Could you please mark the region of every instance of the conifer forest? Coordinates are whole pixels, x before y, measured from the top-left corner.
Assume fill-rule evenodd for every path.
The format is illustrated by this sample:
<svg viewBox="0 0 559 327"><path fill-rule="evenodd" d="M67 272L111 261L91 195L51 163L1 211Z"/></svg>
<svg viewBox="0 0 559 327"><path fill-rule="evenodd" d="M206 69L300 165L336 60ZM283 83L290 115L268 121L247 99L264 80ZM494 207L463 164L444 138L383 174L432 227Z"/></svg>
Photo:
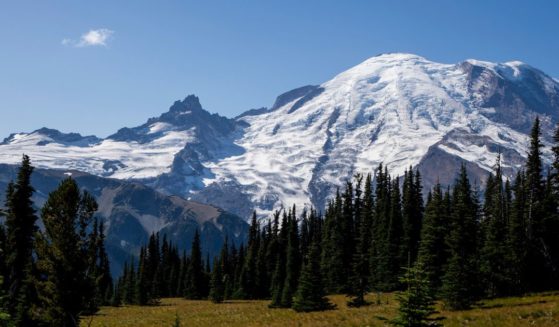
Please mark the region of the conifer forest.
<svg viewBox="0 0 559 327"><path fill-rule="evenodd" d="M279 210L267 219L257 219L256 213L252 216L247 243L237 244L226 239L219 255L212 258L202 252L199 232L195 233L190 253L184 253L164 235L153 233L137 258L129 259L117 280L113 280L104 244L104 222L96 219L97 202L86 192L82 192L73 178L64 179L37 213L31 198L34 190L29 181L33 170L29 156L23 157L16 179L8 185L0 230L1 326L77 326L84 316L94 315L101 306L139 305L158 305L161 298L176 297L220 303L234 299L269 301L269 309L291 308L297 312L336 310L326 295L345 293L349 307L376 305L365 300L365 294L397 291L401 309L391 324L403 326L428 325L435 301L441 301L449 310L467 310L481 299L512 296L559 289L559 128L552 149L555 159L549 168L542 163L539 119L535 119L532 129L529 154L523 170L512 180L504 178L499 155L495 158L494 171L489 174L483 188L471 181L464 165L458 172L453 186L436 184L431 190L423 190L421 174L411 167L401 176L391 176L388 167L381 164L371 173L356 175L341 186L325 208L301 210L294 206Z"/></svg>

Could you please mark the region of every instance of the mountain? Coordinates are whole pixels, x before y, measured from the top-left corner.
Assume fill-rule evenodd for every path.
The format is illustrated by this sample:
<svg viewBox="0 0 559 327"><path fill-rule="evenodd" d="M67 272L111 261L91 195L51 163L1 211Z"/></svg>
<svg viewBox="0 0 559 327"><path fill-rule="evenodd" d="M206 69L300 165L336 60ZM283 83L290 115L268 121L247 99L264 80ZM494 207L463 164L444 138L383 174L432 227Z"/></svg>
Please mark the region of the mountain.
<svg viewBox="0 0 559 327"><path fill-rule="evenodd" d="M535 117L541 116L544 142L548 145L559 114L559 82L537 69L521 62L492 63L470 59L456 64L437 63L413 54L391 53L373 57L320 85L305 86L280 95L272 107L251 110L232 119L209 113L203 109L197 97L190 96L173 104L169 111L139 127L122 129L112 136L85 145L50 136L43 131L14 134L0 145L0 162L15 163L24 151L39 167L51 169L75 169L94 175L139 182L168 195L178 195L204 203L210 203L248 219L253 208L263 215L280 206L295 204L300 208L313 205L321 209L337 187L357 172L370 172L382 162L395 174L401 174L410 166L420 168L427 188L438 180L444 184L452 183L457 167L464 162L475 181L483 182L500 152L505 175L511 177L520 168L526 157L529 129ZM544 152L544 159L550 161L549 146Z"/></svg>
<svg viewBox="0 0 559 327"><path fill-rule="evenodd" d="M36 169L32 176L32 185L36 190L33 200L38 209L45 203L49 193L55 189L62 179L72 176L83 190L86 190L96 198L99 206L97 217L105 221L106 245L113 274L118 275L122 272L123 263L139 253L141 246L147 244L150 234L158 232L164 235L181 249L189 252L196 228L200 231L203 254L218 255L226 237L237 245L245 241L248 234L248 224L241 218L216 207L172 196L164 195L142 184L100 177L77 171L71 171ZM16 178L17 166L0 164L0 198L4 199L7 183Z"/></svg>

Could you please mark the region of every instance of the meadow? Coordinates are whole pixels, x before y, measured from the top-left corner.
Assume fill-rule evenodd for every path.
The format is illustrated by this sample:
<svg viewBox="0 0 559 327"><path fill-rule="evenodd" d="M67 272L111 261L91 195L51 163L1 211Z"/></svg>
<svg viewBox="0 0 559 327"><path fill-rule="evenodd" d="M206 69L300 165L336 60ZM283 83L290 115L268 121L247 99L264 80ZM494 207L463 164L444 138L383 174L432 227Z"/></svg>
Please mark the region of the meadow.
<svg viewBox="0 0 559 327"><path fill-rule="evenodd" d="M337 326L383 326L388 325L382 318L392 319L396 314L398 305L393 294L369 294L367 299L374 304L360 308L349 308L345 305L347 298L342 295L330 296L331 301L337 305L336 310L308 313L297 313L290 309L268 309L268 301L230 301L220 304L215 304L209 301L194 301L177 298L162 299L159 306L139 306L103 307L97 315L82 318L82 326L100 327L121 326L131 327L172 326L178 314L182 326ZM549 292L519 297L503 298L481 301L472 310L462 311L447 311L438 305L439 315L446 317L441 322L446 326L474 326L478 327L493 326L559 326L559 292Z"/></svg>

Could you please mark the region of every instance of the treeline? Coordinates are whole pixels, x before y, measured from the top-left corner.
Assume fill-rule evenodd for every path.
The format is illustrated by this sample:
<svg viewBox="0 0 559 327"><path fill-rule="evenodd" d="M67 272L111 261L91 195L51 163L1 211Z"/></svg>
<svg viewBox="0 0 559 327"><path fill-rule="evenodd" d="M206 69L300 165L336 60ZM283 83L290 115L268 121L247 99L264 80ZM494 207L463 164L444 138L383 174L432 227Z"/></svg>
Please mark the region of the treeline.
<svg viewBox="0 0 559 327"><path fill-rule="evenodd" d="M193 241L190 255L184 253L180 254L176 245L168 241L164 235L161 241L159 234L151 234L147 247L141 247L138 264L133 261L124 265L123 273L116 283L115 296L111 304L115 306L122 304L129 304L142 305L157 304L162 297L185 297L189 299L207 299L209 292L210 276L211 272L209 258L204 261L202 257L199 232L196 230Z"/></svg>
<svg viewBox="0 0 559 327"><path fill-rule="evenodd" d="M81 192L75 181L69 177L60 183L57 189L50 193L43 206L40 214L44 229L40 231L37 224L38 217L31 198L34 192L30 182L33 169L28 156L24 156L16 180L8 184L3 214L4 220L0 227L0 326L79 326L80 316L95 313L100 305L106 305L113 296L113 286L107 254L104 245L104 225L93 217L97 209L97 204L91 195L86 192Z"/></svg>
<svg viewBox="0 0 559 327"><path fill-rule="evenodd" d="M410 168L402 177L392 177L385 166L379 165L373 176L356 175L328 204L323 215L312 209L298 215L295 207L277 212L266 223L260 223L253 215L247 244L237 249L226 241L219 257L214 258L211 271L208 259L203 263L196 237L191 255L179 259L176 248L152 255L152 245L142 251L139 271L134 272L135 266L130 264L118 285L121 290L131 285L130 276L135 276L135 301L129 293L126 302L141 303L138 293L149 288L155 297L168 295L199 299L208 297L215 302L231 299L271 299L270 307L293 308L300 311L319 310L331 308L324 294L346 293L349 306L367 305L364 294L372 291L377 292L401 290L404 267L417 271L427 279L430 292L452 309L466 309L481 298L513 295L559 288L559 128L555 136L554 161L550 169L544 172L541 156L540 126L537 118L532 129L530 148L525 168L511 181L504 178L499 155L493 172L488 176L485 191L471 185L465 167L461 167L454 185L446 187L437 184L428 193L424 204L421 175ZM144 275L151 284L146 288L139 286ZM170 252L173 259L166 261L163 252Z"/></svg>

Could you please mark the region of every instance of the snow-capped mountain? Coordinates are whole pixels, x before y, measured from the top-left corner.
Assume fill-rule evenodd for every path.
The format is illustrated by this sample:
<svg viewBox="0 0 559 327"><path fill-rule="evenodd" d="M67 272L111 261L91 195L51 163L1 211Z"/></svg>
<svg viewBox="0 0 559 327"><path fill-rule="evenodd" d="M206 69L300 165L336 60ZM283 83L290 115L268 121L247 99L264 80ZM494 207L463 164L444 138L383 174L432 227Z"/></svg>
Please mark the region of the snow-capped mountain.
<svg viewBox="0 0 559 327"><path fill-rule="evenodd" d="M539 115L542 121L544 139L549 141L552 130L559 117L559 83L539 70L520 62L494 63L470 60L455 64L436 63L415 55L395 53L373 57L318 86L308 86L296 89L279 96L272 107L251 110L231 120L203 110L197 98L192 96L174 104L169 111L139 127L122 129L108 138L82 137L77 134L46 133L44 129L30 133L13 134L0 145L0 163L16 163L23 152L30 155L35 165L45 168L74 169L101 176L140 181L168 194L175 194L216 205L247 218L254 207L264 214L282 205L315 206L322 208L327 198L347 179L357 172L370 172L381 162L389 167L392 174L402 174L409 166L418 167L422 172L427 187L435 182L450 183L459 164L465 162L473 177L481 182L495 162L497 153L502 153L502 163L508 176L512 175L524 161L528 144L528 133L534 118ZM549 159L549 151L543 152Z"/></svg>

